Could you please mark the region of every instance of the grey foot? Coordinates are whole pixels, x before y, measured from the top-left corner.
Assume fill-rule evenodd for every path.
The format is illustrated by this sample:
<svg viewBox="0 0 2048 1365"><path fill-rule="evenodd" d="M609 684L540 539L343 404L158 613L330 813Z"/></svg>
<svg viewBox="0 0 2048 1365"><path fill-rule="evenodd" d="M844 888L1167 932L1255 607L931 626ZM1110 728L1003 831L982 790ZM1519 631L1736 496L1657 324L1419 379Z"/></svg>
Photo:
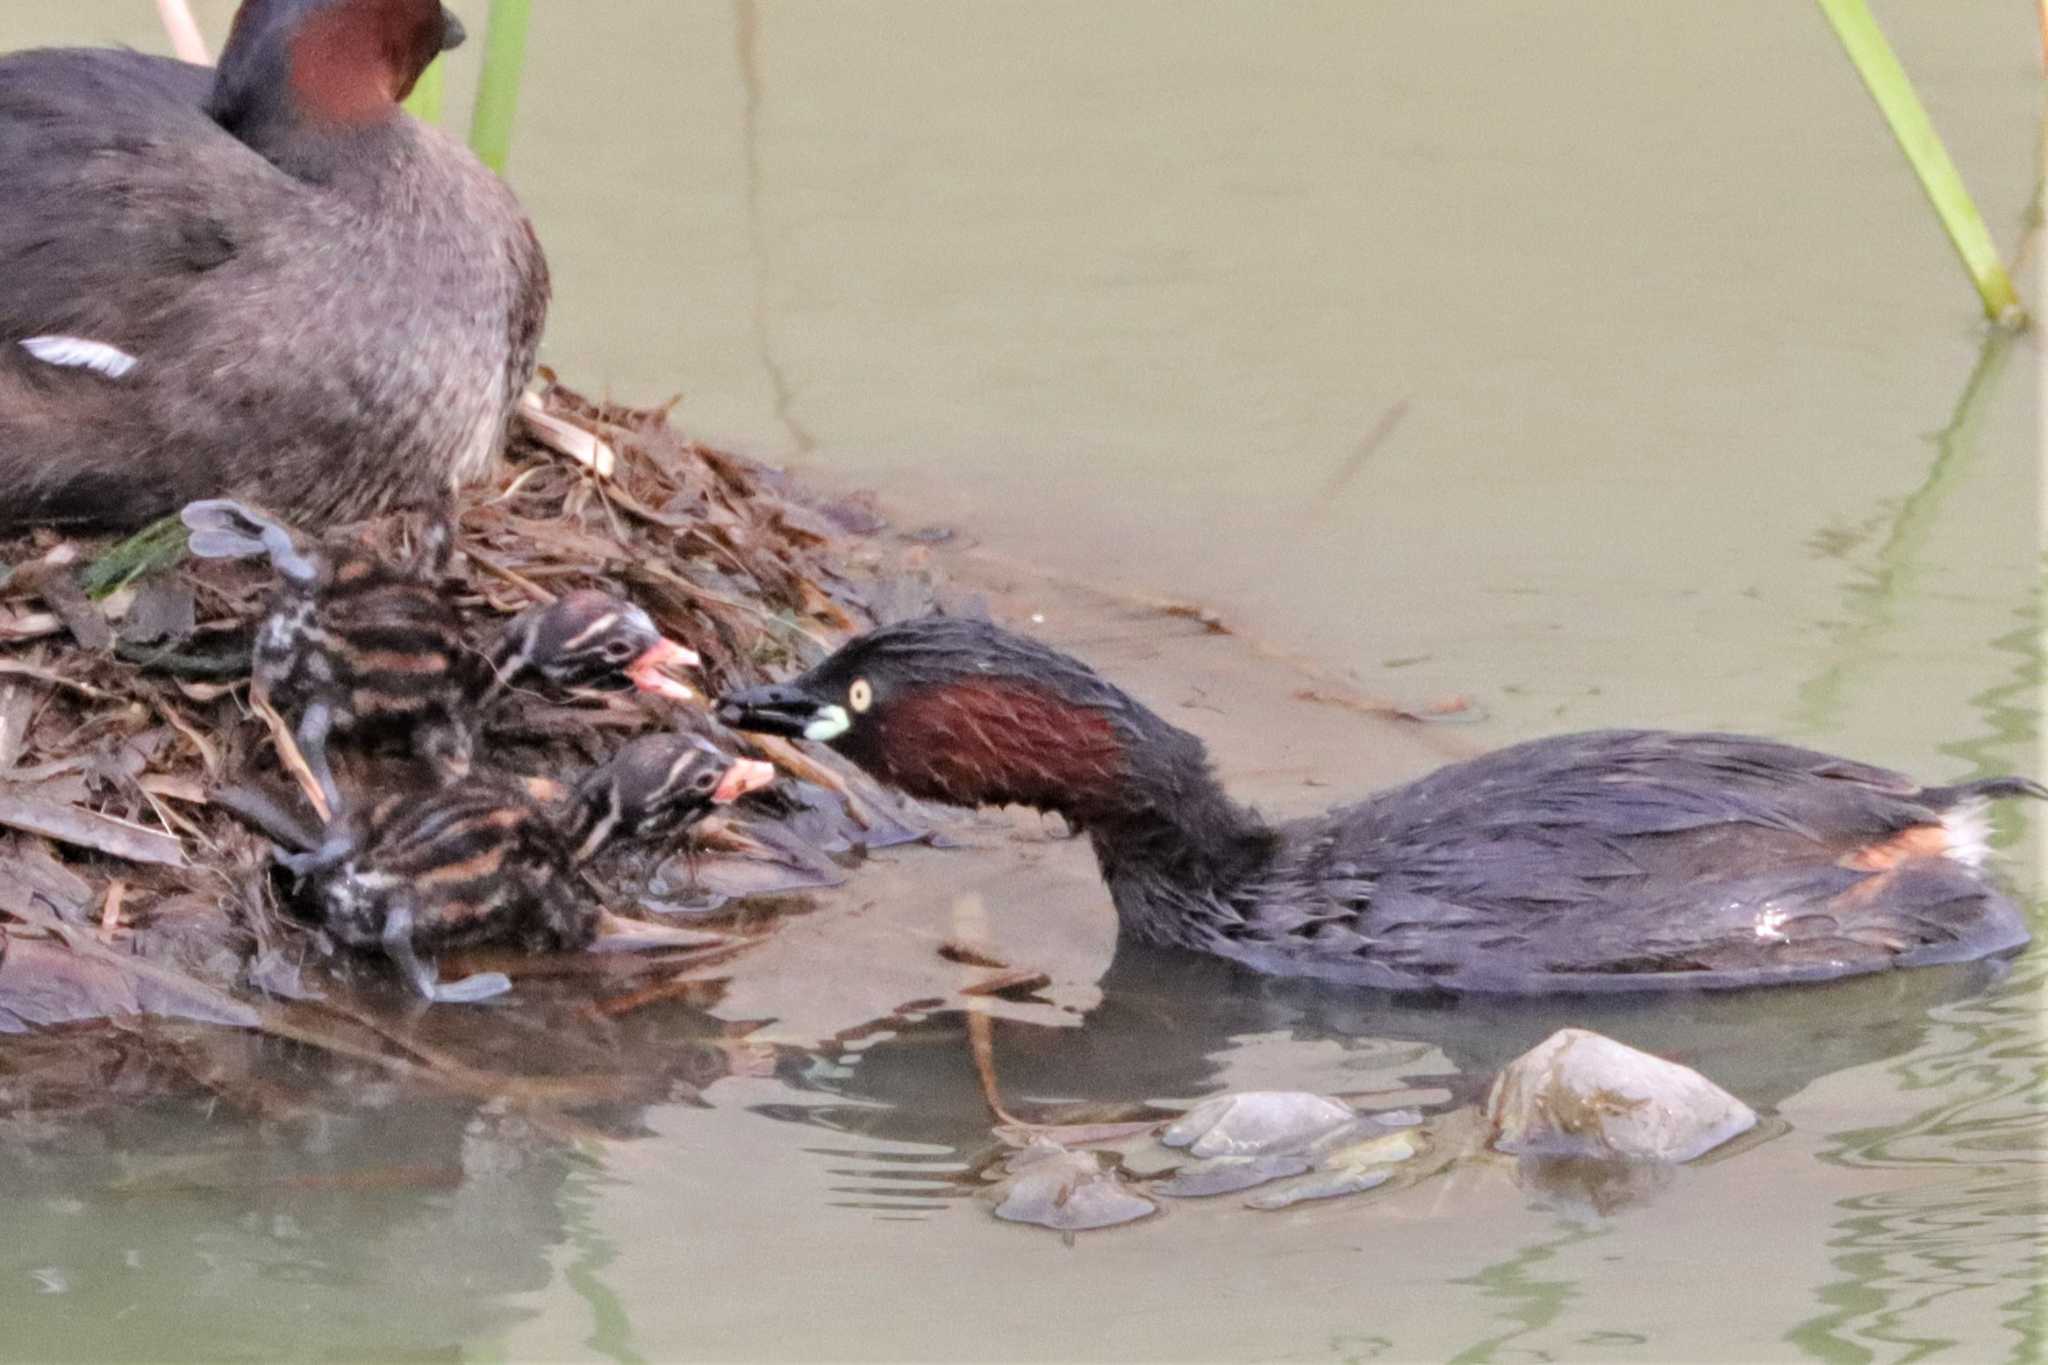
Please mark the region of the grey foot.
<svg viewBox="0 0 2048 1365"><path fill-rule="evenodd" d="M499 971L473 974L457 981L434 984L431 988L431 999L436 1003L462 1004L479 1003L508 993L512 986L510 978Z"/></svg>
<svg viewBox="0 0 2048 1365"><path fill-rule="evenodd" d="M278 863L296 877L302 879L330 870L346 860L354 850L354 839L344 831L330 835L317 849L292 853L273 844L273 855Z"/></svg>

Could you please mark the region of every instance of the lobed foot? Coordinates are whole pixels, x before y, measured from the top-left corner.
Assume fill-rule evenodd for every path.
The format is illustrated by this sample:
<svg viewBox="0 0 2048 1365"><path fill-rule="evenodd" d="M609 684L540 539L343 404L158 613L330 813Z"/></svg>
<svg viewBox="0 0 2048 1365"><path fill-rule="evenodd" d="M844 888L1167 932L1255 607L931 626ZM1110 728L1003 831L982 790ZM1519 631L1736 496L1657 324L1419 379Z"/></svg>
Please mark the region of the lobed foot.
<svg viewBox="0 0 2048 1365"><path fill-rule="evenodd" d="M429 997L436 1003L463 1004L477 1003L501 996L509 992L512 986L511 979L502 972L485 972L471 975L457 981L433 984L429 989Z"/></svg>
<svg viewBox="0 0 2048 1365"><path fill-rule="evenodd" d="M408 906L398 905L389 910L382 937L385 950L421 996L433 1003L475 1003L494 998L510 991L512 982L504 973L492 972L476 974L455 982L441 983L433 966L422 959L410 939L416 918Z"/></svg>

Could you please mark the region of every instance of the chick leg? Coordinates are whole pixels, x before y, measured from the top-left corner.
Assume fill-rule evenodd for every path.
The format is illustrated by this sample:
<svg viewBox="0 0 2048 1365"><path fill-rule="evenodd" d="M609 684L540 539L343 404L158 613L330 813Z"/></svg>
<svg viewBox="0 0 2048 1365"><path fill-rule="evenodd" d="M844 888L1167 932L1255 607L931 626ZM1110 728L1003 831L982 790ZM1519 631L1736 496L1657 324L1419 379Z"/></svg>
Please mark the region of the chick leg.
<svg viewBox="0 0 2048 1365"><path fill-rule="evenodd" d="M329 870L343 862L355 849L355 839L349 831L343 830L331 833L317 848L292 852L273 844L273 857L278 864L300 879Z"/></svg>
<svg viewBox="0 0 2048 1365"><path fill-rule="evenodd" d="M333 710L328 704L316 702L308 706L300 722L296 737L303 761L323 795L329 814L326 818L331 821L343 813L345 805L333 774L327 751L327 742L333 725Z"/></svg>
<svg viewBox="0 0 2048 1365"><path fill-rule="evenodd" d="M387 915L382 937L382 945L386 953L400 968L418 993L432 1003L475 1003L509 992L511 981L502 973L480 973L452 983L440 984L436 970L419 956L412 942L414 916L410 908L397 905Z"/></svg>
<svg viewBox="0 0 2048 1365"><path fill-rule="evenodd" d="M251 695L251 707L264 722L271 735L274 748L282 764L298 784L323 824L332 824L334 817L334 808L327 798L324 788L309 765L291 729L265 697Z"/></svg>

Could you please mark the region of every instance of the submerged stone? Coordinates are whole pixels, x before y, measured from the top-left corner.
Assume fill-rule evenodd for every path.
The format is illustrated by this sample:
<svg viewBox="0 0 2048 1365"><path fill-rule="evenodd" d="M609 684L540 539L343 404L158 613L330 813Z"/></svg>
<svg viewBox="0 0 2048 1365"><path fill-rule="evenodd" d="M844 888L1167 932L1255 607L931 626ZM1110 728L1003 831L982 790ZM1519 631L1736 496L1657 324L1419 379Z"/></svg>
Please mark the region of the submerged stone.
<svg viewBox="0 0 2048 1365"><path fill-rule="evenodd" d="M1245 1201L1248 1207L1265 1211L1281 1209L1297 1203L1362 1192L1377 1187L1393 1177L1393 1167L1412 1158L1422 1149L1418 1135L1407 1131L1386 1132L1381 1122L1368 1120L1337 1142L1321 1144L1313 1171ZM1357 1131L1368 1135L1358 1140Z"/></svg>
<svg viewBox="0 0 2048 1365"><path fill-rule="evenodd" d="M1389 1167L1351 1170L1335 1169L1318 1171L1247 1199L1246 1206L1261 1211L1275 1211L1298 1203L1335 1197L1366 1191L1385 1183L1394 1173Z"/></svg>
<svg viewBox="0 0 2048 1365"><path fill-rule="evenodd" d="M1176 1198L1200 1198L1241 1191L1279 1179L1302 1174L1312 1168L1312 1159L1305 1154L1270 1154L1259 1156L1224 1156L1191 1162L1179 1168L1173 1178L1155 1187L1157 1193Z"/></svg>
<svg viewBox="0 0 2048 1365"><path fill-rule="evenodd" d="M1393 1111L1383 1115L1362 1115L1340 1101L1306 1092L1248 1092L1218 1097L1199 1106L1161 1135L1162 1143L1186 1148L1194 1158L1154 1191L1175 1198L1197 1198L1233 1193L1280 1181L1290 1182L1246 1202L1250 1207L1268 1209L1369 1189L1391 1178L1391 1167L1416 1155L1423 1140L1410 1129L1421 1121L1413 1111Z"/></svg>
<svg viewBox="0 0 2048 1365"><path fill-rule="evenodd" d="M1302 1150L1318 1139L1359 1119L1353 1108L1329 1097L1306 1092L1244 1092L1216 1097L1202 1103L1165 1130L1161 1139L1167 1146L1187 1148L1192 1157L1255 1156Z"/></svg>
<svg viewBox="0 0 2048 1365"><path fill-rule="evenodd" d="M1418 1137L1409 1131L1377 1134L1327 1151L1317 1165L1326 1169L1360 1169L1382 1167L1410 1160L1421 1149Z"/></svg>
<svg viewBox="0 0 2048 1365"><path fill-rule="evenodd" d="M1006 1178L992 1189L995 1216L1010 1221L1030 1223L1064 1232L1086 1231L1135 1221L1158 1212L1158 1204L1128 1188L1117 1171L1095 1153L1072 1151L1048 1141L1039 1141L1005 1159Z"/></svg>

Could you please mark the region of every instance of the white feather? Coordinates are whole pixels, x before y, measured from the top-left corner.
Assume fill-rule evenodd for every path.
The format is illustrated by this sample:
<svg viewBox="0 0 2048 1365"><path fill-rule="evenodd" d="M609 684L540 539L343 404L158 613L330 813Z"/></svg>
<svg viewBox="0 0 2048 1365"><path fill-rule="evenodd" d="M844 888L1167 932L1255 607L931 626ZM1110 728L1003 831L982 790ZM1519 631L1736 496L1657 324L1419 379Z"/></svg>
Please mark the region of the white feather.
<svg viewBox="0 0 2048 1365"><path fill-rule="evenodd" d="M1949 845L1946 855L1972 869L1981 867L1990 855L1989 837L1991 830L1988 801L1976 800L1952 809L1942 815L1941 822L1947 833Z"/></svg>
<svg viewBox="0 0 2048 1365"><path fill-rule="evenodd" d="M30 337L19 344L37 359L54 366L86 369L110 379L124 379L139 363L135 357L113 346L88 339L61 335Z"/></svg>

